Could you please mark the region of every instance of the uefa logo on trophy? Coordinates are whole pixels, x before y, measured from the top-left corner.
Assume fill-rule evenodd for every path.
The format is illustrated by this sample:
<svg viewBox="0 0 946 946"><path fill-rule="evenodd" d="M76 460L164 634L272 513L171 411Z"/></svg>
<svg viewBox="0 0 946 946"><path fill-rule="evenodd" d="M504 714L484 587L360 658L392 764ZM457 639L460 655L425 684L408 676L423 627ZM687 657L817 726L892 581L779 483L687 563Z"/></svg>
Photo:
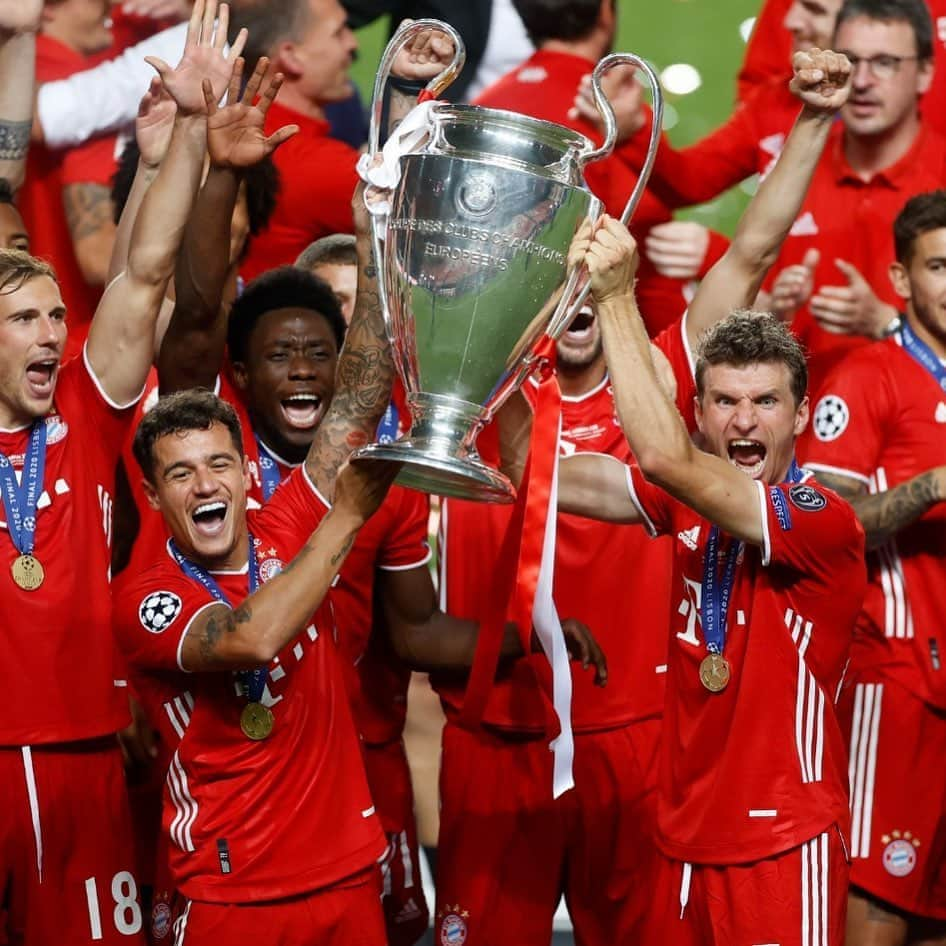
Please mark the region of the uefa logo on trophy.
<svg viewBox="0 0 946 946"><path fill-rule="evenodd" d="M511 502L516 494L508 478L479 459L475 437L502 403L536 369L535 344L545 335L556 340L572 321L587 294L587 278L568 264L568 249L582 224L599 216L602 204L584 184L584 167L611 154L616 137L615 117L601 86L602 75L615 64L633 65L647 76L652 89L654 118L648 157L621 220L627 222L641 197L655 156L661 127L662 99L659 83L650 65L633 54L614 54L603 59L594 70L592 84L606 132L600 148L576 130L502 110L433 101L424 110L424 130L412 152L401 155L399 179L389 196L387 213L372 215L374 249L379 265L380 296L396 369L406 392L412 422L409 434L391 443L367 445L354 455L360 459L390 460L403 464L397 483L427 492L482 501ZM379 154L379 124L386 84L397 52L416 35L433 28L448 33L457 53L451 65L427 87L436 95L456 76L466 58L461 39L449 25L435 20L419 20L402 26L390 40L378 70L372 106L369 158Z"/></svg>

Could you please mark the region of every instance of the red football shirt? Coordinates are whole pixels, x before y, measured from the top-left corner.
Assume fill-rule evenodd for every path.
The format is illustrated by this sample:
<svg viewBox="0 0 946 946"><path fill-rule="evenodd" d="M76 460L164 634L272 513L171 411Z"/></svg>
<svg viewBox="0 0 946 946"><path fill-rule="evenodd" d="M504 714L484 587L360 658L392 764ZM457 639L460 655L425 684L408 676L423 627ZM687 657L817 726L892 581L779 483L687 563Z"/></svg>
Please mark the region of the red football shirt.
<svg viewBox="0 0 946 946"><path fill-rule="evenodd" d="M595 63L580 56L558 51L538 50L527 60L484 91L475 101L475 105L512 111L566 126L583 134L597 145L601 144L601 135L594 126L582 119L571 119L568 115L582 76L593 70ZM681 315L686 305L681 283L659 275L645 257L641 261L638 273L638 300L651 334L657 333ZM637 180L637 172L616 156L587 165L585 177L592 192L600 197L610 215L619 218ZM672 219L670 212L650 191L646 191L630 224L635 236L640 241L652 226Z"/></svg>
<svg viewBox="0 0 946 946"><path fill-rule="evenodd" d="M814 290L830 285L846 285L846 279L834 262L838 257L854 265L881 300L895 306L901 304L889 281L888 268L895 258L892 223L908 199L915 194L940 188L946 180L946 139L924 127L911 148L898 162L864 182L850 167L843 153L843 126L834 127L802 208L764 285L769 290L777 274L787 266L800 263L809 247L820 250L820 261L814 276ZM817 393L830 369L849 353L870 343L862 337L832 334L819 327L806 305L797 313L792 328L809 351L810 390Z"/></svg>
<svg viewBox="0 0 946 946"><path fill-rule="evenodd" d="M64 151L52 151L41 145L31 144L28 157L25 182L18 194L17 203L30 236L32 253L51 262L54 266L68 312L70 330L65 357L70 357L80 352L102 290L91 286L84 280L76 258L63 204L63 189L67 184L90 183L109 187L116 168L116 137L112 135L92 140L78 147ZM48 36L40 35L37 39L37 83L65 78L94 64L94 60L83 56Z"/></svg>
<svg viewBox="0 0 946 946"><path fill-rule="evenodd" d="M188 898L218 902L274 900L325 887L371 866L385 847L369 793L337 655L331 607L325 599L307 627L272 661L263 701L275 715L275 726L268 740L250 742L238 726L246 697L238 695L233 673L184 674L179 663L182 641L191 622L216 599L200 584L186 576L168 553L142 574L128 577L115 601L116 631L133 673L163 679L176 689L180 703L171 702L183 734L169 770L163 824L170 837L170 861L176 884ZM261 580L268 580L290 561L322 520L328 507L301 469L285 481L262 511L247 511L249 529L256 542ZM215 574L215 578L234 606L247 596L249 579L244 571Z"/></svg>
<svg viewBox="0 0 946 946"><path fill-rule="evenodd" d="M107 399L83 357L71 361L60 369L53 408L46 419L48 436L43 491L37 505L35 554L45 569L45 580L38 590L26 593L13 583L10 567L18 554L8 534L5 511L0 505L2 554L0 566L0 622L4 629L4 664L9 692L0 728L0 744L9 745L66 742L113 733L129 722L124 676L111 637L110 560L112 502L116 462L133 410L118 408ZM30 428L0 432L0 450L21 471Z"/></svg>
<svg viewBox="0 0 946 946"><path fill-rule="evenodd" d="M279 173L280 189L274 211L266 228L252 239L247 256L240 268L241 275L248 281L265 271L292 262L314 240L335 233L354 233L354 227L351 209L351 199L358 181L356 166L358 153L348 145L330 137L328 122L308 117L275 102L268 112L264 129L267 135L288 124L299 124L300 131L276 150L272 158Z"/></svg>
<svg viewBox="0 0 946 946"><path fill-rule="evenodd" d="M740 99L747 99L752 89L777 78L787 84L791 77L792 37L782 24L793 0L766 0L755 24L738 78L738 95ZM934 75L931 88L921 101L921 110L924 120L934 129L946 135L946 0L926 0L933 23Z"/></svg>
<svg viewBox="0 0 946 946"><path fill-rule="evenodd" d="M662 712L667 646L662 630L670 618L670 542L650 543L640 527L611 525L561 513L558 517L553 597L560 616L578 618L589 627L608 657L610 683L604 690L593 685L592 674L573 667L572 723L575 731L585 732L617 727ZM462 618L481 620L493 577L496 557L511 516L511 507L446 499L441 516L441 607ZM627 463L631 452L617 420L610 385L607 379L583 397L562 398L562 449L565 456L577 452L606 453ZM487 724L510 731L542 732L544 724L543 708L535 677L550 686L549 663L540 655L531 655L506 668L493 684L483 719ZM682 320L655 341L671 361L678 384L677 407L692 419L694 383ZM433 679L449 716L462 706L465 688L449 677ZM616 568L618 562L634 564ZM646 612L646 622L636 619Z"/></svg>
<svg viewBox="0 0 946 946"><path fill-rule="evenodd" d="M811 470L843 474L865 484L871 493L887 491L927 470L946 463L946 395L933 377L905 351L897 337L855 352L829 379L817 404L800 456ZM942 670L946 644L942 623L942 593L946 579L946 509L939 503L869 556L870 582L852 652L852 666L892 678L940 710L946 710L946 675Z"/></svg>
<svg viewBox="0 0 946 946"><path fill-rule="evenodd" d="M765 547L746 546L736 562L724 651L733 678L722 692L710 693L700 682L699 664L708 655L702 627L702 583L704 554L712 524L649 482L632 465L628 478L629 491L652 533L674 537L674 606L671 612L669 665L657 813L657 841L666 855L688 862L719 864L751 862L795 847L835 823L848 832L848 790L846 748L833 710L865 584L864 535L850 506L837 496L811 484L757 485L765 529Z"/></svg>

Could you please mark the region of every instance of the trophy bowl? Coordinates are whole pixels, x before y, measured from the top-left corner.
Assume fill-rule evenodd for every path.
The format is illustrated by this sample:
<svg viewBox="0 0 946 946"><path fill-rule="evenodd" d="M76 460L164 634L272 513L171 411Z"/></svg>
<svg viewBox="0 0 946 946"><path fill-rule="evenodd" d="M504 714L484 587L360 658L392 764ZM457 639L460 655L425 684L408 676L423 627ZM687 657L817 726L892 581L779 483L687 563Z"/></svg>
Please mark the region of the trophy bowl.
<svg viewBox="0 0 946 946"><path fill-rule="evenodd" d="M545 335L558 338L579 309L588 289L579 291L579 270L568 265L568 250L582 223L598 218L602 204L585 186L584 165L611 152L615 136L614 117L600 88L600 73L618 60L649 68L638 58L623 53L600 62L593 81L606 126L605 144L599 149L583 135L560 125L505 111L435 101L426 111L427 132L417 149L400 157L400 179L391 193L387 213L372 218L381 300L396 370L405 390L411 417L410 432L395 442L363 446L354 457L402 463L397 482L421 491L479 501L512 502L516 492L507 477L481 460L474 441L500 405L536 368L535 345ZM401 46L422 29L440 28L451 34L462 64L462 44L451 28L437 21L416 21L395 33L379 69L372 112L371 153L378 153L378 121L387 70ZM628 218L647 179L643 172L623 218ZM456 59L446 73L457 74Z"/></svg>

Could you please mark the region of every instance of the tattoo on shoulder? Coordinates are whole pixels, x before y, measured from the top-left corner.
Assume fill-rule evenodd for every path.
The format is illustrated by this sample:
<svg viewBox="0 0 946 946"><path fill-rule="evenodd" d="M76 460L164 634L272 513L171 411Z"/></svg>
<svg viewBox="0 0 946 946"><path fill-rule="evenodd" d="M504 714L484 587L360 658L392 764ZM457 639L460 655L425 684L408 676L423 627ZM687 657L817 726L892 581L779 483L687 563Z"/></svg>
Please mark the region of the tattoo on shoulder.
<svg viewBox="0 0 946 946"><path fill-rule="evenodd" d="M63 191L63 201L69 229L74 241L78 241L100 232L103 227L113 225L112 204L110 191L107 186L96 184L84 183L67 185Z"/></svg>
<svg viewBox="0 0 946 946"><path fill-rule="evenodd" d="M32 122L26 121L8 121L0 119L0 160L13 161L24 159L28 152Z"/></svg>

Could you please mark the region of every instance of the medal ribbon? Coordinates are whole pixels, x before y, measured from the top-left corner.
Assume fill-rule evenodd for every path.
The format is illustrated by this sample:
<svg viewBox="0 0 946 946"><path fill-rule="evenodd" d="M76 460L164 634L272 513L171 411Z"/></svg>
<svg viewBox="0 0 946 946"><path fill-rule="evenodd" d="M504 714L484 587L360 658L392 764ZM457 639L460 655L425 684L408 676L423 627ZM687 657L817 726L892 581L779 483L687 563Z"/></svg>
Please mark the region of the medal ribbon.
<svg viewBox="0 0 946 946"><path fill-rule="evenodd" d="M261 484L264 502L268 502L279 485L281 480L277 462L258 435L254 435L258 449Z"/></svg>
<svg viewBox="0 0 946 946"><path fill-rule="evenodd" d="M702 625L708 653L722 655L725 646L727 617L734 580L737 560L744 543L734 541L727 551L721 579L719 575L718 561L720 537L719 526L712 525L704 554L702 586ZM804 475L793 456L786 478L786 482L799 483Z"/></svg>
<svg viewBox="0 0 946 946"><path fill-rule="evenodd" d="M904 348L911 357L916 361L935 379L941 390L946 391L946 368L928 345L915 334L906 319L902 319L900 331L901 340Z"/></svg>
<svg viewBox="0 0 946 946"><path fill-rule="evenodd" d="M29 439L20 483L18 484L12 464L6 455L0 452L0 484L9 533L16 549L22 555L31 555L35 546L36 511L42 488L45 466L47 431L45 420L41 417L33 423Z"/></svg>
<svg viewBox="0 0 946 946"><path fill-rule="evenodd" d="M399 411L392 400L388 405L382 418L378 425L376 432L376 442L381 443L391 443L397 439L399 420Z"/></svg>
<svg viewBox="0 0 946 946"><path fill-rule="evenodd" d="M231 603L223 590L211 574L200 566L185 557L172 538L168 544L172 554L185 575L201 584L216 600L232 608ZM247 694L248 702L259 703L262 697L268 673L268 668L259 668L251 671L240 671L237 675ZM248 576L249 594L251 595L259 588L259 578L257 561L253 536L248 534Z"/></svg>

